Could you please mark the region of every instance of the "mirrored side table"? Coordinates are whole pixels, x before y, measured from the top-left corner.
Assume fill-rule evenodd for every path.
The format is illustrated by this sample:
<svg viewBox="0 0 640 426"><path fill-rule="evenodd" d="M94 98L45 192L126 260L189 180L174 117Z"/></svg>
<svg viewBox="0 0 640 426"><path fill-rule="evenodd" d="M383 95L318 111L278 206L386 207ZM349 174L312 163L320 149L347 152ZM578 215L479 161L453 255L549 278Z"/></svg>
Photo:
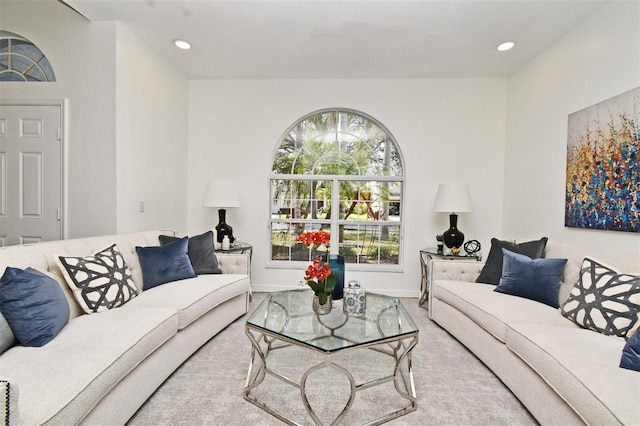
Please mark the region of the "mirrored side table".
<svg viewBox="0 0 640 426"><path fill-rule="evenodd" d="M432 248L424 248L420 250L421 276L421 286L420 291L419 306L423 306L428 301L428 297L431 287L431 263L433 259L439 259L463 261L480 261L482 257L481 253L470 254L464 251L457 255L438 253L437 249L434 247Z"/></svg>

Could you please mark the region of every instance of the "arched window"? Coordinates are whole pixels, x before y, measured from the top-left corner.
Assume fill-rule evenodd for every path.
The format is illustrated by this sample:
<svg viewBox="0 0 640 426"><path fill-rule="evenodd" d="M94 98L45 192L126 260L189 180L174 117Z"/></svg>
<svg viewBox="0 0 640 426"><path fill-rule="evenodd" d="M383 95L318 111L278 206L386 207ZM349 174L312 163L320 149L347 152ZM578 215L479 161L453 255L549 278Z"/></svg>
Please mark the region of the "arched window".
<svg viewBox="0 0 640 426"><path fill-rule="evenodd" d="M56 81L54 72L48 60L40 49L27 39L16 34L6 31L0 31L0 81L20 81L39 82Z"/></svg>
<svg viewBox="0 0 640 426"><path fill-rule="evenodd" d="M270 184L271 263L310 260L313 255L303 244L296 242L296 236L307 230L325 229L331 232L330 253L344 255L346 263L362 265L363 268L381 269L381 264L396 269L401 263L401 247L404 183L402 155L391 133L378 121L361 112L343 109L326 109L309 114L292 125L284 134L274 155Z"/></svg>

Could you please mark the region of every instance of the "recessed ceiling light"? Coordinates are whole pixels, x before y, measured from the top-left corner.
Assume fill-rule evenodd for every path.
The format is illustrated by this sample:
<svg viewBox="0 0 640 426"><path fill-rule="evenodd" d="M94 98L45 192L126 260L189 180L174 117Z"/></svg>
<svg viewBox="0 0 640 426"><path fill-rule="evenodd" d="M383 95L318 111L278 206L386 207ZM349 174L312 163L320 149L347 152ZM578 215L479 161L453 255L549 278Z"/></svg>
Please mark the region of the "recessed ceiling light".
<svg viewBox="0 0 640 426"><path fill-rule="evenodd" d="M175 39L174 42L175 46L181 49L186 50L190 49L191 48L191 44L189 42L179 39Z"/></svg>
<svg viewBox="0 0 640 426"><path fill-rule="evenodd" d="M504 42L497 46L496 49L499 51L506 51L511 49L515 46L515 42L511 41L506 41L508 42Z"/></svg>

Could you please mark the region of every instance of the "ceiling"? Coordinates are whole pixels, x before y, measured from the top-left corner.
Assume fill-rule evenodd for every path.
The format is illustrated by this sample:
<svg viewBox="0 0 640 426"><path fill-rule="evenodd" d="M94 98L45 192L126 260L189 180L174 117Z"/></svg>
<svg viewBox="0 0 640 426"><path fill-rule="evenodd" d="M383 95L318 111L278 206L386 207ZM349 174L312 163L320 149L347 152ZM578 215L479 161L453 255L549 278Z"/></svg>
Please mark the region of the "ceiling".
<svg viewBox="0 0 640 426"><path fill-rule="evenodd" d="M119 20L170 64L190 79L362 78L504 77L511 74L596 11L609 0L496 0L249 0L61 0L91 21ZM494 47L506 40L516 41L516 47L509 52L498 52ZM189 40L193 49L182 51L173 46L173 39Z"/></svg>

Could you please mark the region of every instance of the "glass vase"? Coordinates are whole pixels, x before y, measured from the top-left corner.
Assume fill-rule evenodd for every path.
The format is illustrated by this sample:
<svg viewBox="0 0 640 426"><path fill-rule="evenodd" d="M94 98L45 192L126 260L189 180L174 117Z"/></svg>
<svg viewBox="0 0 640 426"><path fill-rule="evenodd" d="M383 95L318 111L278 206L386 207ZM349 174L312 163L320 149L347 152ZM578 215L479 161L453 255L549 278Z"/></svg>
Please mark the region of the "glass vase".
<svg viewBox="0 0 640 426"><path fill-rule="evenodd" d="M324 315L330 313L332 309L332 296L329 294L327 297L327 302L324 304L320 304L318 296L314 294L313 299L312 306L313 312L319 315Z"/></svg>
<svg viewBox="0 0 640 426"><path fill-rule="evenodd" d="M343 255L329 255L329 268L331 269L332 273L336 278L336 283L334 288L331 294L333 300L338 300L342 299L343 295L344 287L344 278L345 264ZM325 263L328 255L323 255L323 260Z"/></svg>

